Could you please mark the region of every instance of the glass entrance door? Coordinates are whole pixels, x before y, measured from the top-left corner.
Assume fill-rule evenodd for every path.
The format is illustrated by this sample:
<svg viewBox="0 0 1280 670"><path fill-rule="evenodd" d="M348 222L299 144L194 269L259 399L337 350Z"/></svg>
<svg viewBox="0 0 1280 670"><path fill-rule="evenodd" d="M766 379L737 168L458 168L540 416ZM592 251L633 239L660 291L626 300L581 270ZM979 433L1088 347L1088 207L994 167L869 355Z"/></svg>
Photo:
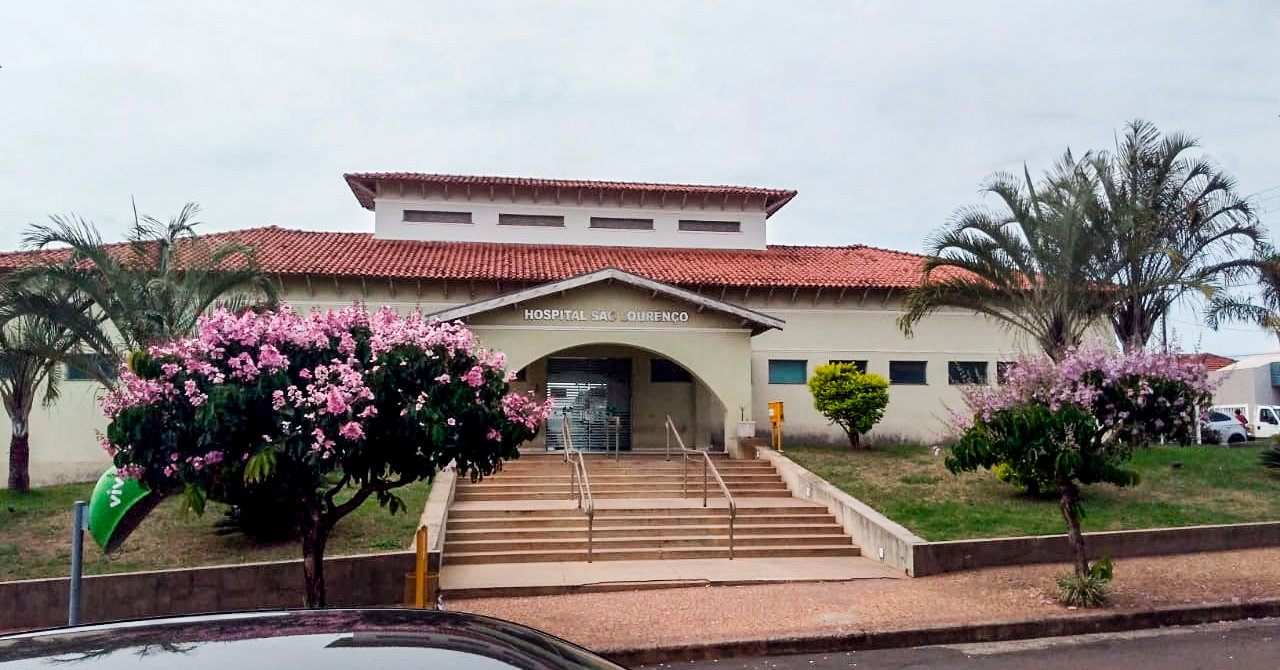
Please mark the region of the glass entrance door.
<svg viewBox="0 0 1280 670"><path fill-rule="evenodd" d="M547 394L552 400L552 413L548 420L546 440L549 451L564 449L561 423L567 422L574 446L582 450L604 450L612 447L612 432L606 428L615 416L620 420L619 440L620 450L631 449L631 358L604 358L562 357L548 359Z"/></svg>

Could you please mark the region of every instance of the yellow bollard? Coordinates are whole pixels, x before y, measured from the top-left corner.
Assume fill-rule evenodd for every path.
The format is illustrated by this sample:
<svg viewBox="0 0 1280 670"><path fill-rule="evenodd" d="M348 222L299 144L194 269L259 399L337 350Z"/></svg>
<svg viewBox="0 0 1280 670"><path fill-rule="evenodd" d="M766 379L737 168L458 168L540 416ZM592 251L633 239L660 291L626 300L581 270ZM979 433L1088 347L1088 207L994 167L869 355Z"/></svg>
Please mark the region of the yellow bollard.
<svg viewBox="0 0 1280 670"><path fill-rule="evenodd" d="M411 577L413 582L413 606L420 609L435 606L432 579L435 575L428 572L428 529L424 525L417 530L415 545L416 553L416 560L415 571Z"/></svg>

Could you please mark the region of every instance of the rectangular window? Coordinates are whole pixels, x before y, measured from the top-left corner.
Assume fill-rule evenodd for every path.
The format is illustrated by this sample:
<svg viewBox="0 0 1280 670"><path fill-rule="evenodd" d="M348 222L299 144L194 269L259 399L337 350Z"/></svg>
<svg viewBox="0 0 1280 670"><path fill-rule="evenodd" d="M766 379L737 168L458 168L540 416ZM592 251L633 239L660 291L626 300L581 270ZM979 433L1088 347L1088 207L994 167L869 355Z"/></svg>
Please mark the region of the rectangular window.
<svg viewBox="0 0 1280 670"><path fill-rule="evenodd" d="M659 383L666 382L693 382L689 372L675 362L665 359L655 358L651 360L651 382Z"/></svg>
<svg viewBox="0 0 1280 670"><path fill-rule="evenodd" d="M1008 383L1008 378L1010 371L1012 371L1016 365L1016 362L1008 361L1002 361L996 363L997 382L1000 386Z"/></svg>
<svg viewBox="0 0 1280 670"><path fill-rule="evenodd" d="M984 361L949 361L948 366L948 384L953 385L975 385L988 383L988 363Z"/></svg>
<svg viewBox="0 0 1280 670"><path fill-rule="evenodd" d="M558 215L503 214L499 213L499 225L516 226L549 227L564 227L565 223L564 216Z"/></svg>
<svg viewBox="0 0 1280 670"><path fill-rule="evenodd" d="M527 368L522 368L516 372L515 376L514 381L519 382L527 382Z"/></svg>
<svg viewBox="0 0 1280 670"><path fill-rule="evenodd" d="M853 364L859 372L866 373L868 361L866 360L853 360L833 359L828 361L829 364Z"/></svg>
<svg viewBox="0 0 1280 670"><path fill-rule="evenodd" d="M473 223L471 212L439 211L409 210L403 210L403 221L417 223L444 223L467 224Z"/></svg>
<svg viewBox="0 0 1280 670"><path fill-rule="evenodd" d="M107 357L96 354L72 354L67 357L65 371L65 381L96 381L94 371L113 381L117 376L117 366Z"/></svg>
<svg viewBox="0 0 1280 670"><path fill-rule="evenodd" d="M921 385L927 384L927 361L889 361L890 384Z"/></svg>
<svg viewBox="0 0 1280 670"><path fill-rule="evenodd" d="M697 232L737 233L741 232L741 223L737 221L690 220L679 220L678 227L679 231Z"/></svg>
<svg viewBox="0 0 1280 670"><path fill-rule="evenodd" d="M768 384L805 384L807 379L807 360L793 360L771 359L768 363Z"/></svg>
<svg viewBox="0 0 1280 670"><path fill-rule="evenodd" d="M653 219L633 218L598 217L590 217L590 228L597 229L634 230L651 230L655 227Z"/></svg>

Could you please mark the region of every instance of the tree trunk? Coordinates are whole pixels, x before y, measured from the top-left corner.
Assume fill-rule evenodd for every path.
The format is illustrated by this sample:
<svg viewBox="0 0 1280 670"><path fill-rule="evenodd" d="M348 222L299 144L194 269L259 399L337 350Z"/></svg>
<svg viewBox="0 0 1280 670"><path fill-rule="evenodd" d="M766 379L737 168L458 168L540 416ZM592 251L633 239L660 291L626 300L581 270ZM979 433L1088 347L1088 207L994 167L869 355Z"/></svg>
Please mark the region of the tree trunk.
<svg viewBox="0 0 1280 670"><path fill-rule="evenodd" d="M30 488L29 467L30 450L29 445L29 436L24 430L21 435L15 430L11 438L9 458L8 483L8 489L18 493L28 493Z"/></svg>
<svg viewBox="0 0 1280 670"><path fill-rule="evenodd" d="M860 435L858 432L850 430L851 431L846 431L850 443L851 449L857 450L861 448L860 441Z"/></svg>
<svg viewBox="0 0 1280 670"><path fill-rule="evenodd" d="M1088 575L1089 569L1083 536L1080 527L1077 509L1079 497L1079 488L1073 483L1060 485L1061 501L1061 509L1068 528L1068 542L1073 555L1074 570L1082 578Z"/></svg>
<svg viewBox="0 0 1280 670"><path fill-rule="evenodd" d="M322 519L314 518L304 527L302 540L305 589L304 606L308 608L326 608L326 597L323 570L323 558L329 529Z"/></svg>

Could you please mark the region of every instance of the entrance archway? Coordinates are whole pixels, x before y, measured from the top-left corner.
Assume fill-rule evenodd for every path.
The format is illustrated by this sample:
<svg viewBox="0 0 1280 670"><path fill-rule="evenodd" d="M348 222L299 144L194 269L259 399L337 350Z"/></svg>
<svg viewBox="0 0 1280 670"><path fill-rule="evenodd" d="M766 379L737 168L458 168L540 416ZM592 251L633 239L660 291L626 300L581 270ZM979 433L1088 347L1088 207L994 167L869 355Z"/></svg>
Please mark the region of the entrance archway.
<svg viewBox="0 0 1280 670"><path fill-rule="evenodd" d="M615 417L620 427L618 445L623 451L664 449L666 445L665 419L669 416L687 447L721 452L726 446L727 425L736 425L737 416L729 417L723 399L708 383L682 362L650 349L614 343L597 342L560 349L529 362L522 369L523 387L552 400L553 413L541 438L531 447L555 450L561 448L561 422L567 423L576 447L597 450L612 447L614 438L609 428Z"/></svg>

